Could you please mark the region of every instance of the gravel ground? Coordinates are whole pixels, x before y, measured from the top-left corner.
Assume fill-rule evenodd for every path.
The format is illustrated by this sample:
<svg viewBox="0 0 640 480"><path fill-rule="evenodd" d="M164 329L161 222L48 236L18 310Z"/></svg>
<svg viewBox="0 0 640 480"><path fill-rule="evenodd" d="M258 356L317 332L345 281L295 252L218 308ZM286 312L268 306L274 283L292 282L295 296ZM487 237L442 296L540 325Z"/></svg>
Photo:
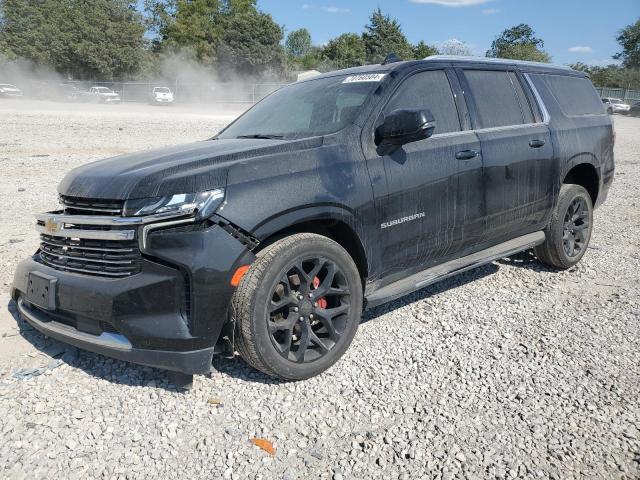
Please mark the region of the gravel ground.
<svg viewBox="0 0 640 480"><path fill-rule="evenodd" d="M197 377L191 392L175 391L163 372L76 350L45 338L15 318L15 308L7 296L14 265L37 247L30 214L55 206L55 186L67 169L106 155L205 138L228 120L224 114L119 106L74 111L58 105L38 104L22 108L19 103L1 102L0 163L3 173L0 190L5 206L0 212L1 293L6 306L0 316L0 477L19 478L345 478L640 478L640 213L638 195L640 176L640 119L617 117L616 178L607 203L595 213L595 228L589 252L578 266L566 272L550 271L526 253L502 260L440 283L367 314L349 351L340 363L319 377L300 383L277 383L247 367L241 360L215 359L211 378ZM250 443L253 437L271 441L275 449L274 456Z"/></svg>

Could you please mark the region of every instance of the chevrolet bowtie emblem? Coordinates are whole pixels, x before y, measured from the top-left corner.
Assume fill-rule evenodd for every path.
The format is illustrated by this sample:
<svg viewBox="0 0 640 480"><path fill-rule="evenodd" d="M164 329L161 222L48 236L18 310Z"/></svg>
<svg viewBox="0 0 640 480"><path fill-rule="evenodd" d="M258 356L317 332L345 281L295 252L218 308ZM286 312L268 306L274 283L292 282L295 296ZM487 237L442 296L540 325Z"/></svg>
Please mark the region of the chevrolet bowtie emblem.
<svg viewBox="0 0 640 480"><path fill-rule="evenodd" d="M45 221L44 225L46 232L52 234L57 232L62 229L61 228L61 224L57 222L55 218L49 218Z"/></svg>

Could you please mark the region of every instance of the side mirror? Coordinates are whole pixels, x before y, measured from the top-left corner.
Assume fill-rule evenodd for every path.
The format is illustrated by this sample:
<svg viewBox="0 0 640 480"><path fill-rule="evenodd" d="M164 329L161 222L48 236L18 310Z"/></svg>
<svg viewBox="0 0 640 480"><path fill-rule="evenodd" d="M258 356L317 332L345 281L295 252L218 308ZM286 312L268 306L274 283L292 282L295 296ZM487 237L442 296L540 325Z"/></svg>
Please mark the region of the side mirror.
<svg viewBox="0 0 640 480"><path fill-rule="evenodd" d="M428 138L433 135L435 128L435 120L429 109L399 109L392 112L385 116L384 121L375 131L375 142L381 155L389 154L402 145Z"/></svg>

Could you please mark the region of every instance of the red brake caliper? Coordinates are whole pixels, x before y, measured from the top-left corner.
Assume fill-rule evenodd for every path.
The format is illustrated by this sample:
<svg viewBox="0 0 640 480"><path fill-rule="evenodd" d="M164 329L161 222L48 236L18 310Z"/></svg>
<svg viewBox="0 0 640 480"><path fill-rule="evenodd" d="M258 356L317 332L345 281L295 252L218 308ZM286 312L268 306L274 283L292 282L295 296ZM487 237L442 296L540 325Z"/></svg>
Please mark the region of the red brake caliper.
<svg viewBox="0 0 640 480"><path fill-rule="evenodd" d="M322 309L326 309L327 305L327 301L325 298L321 298L316 300L318 304L318 307ZM313 284L314 290L318 288L320 284L320 280L316 275L313 280Z"/></svg>

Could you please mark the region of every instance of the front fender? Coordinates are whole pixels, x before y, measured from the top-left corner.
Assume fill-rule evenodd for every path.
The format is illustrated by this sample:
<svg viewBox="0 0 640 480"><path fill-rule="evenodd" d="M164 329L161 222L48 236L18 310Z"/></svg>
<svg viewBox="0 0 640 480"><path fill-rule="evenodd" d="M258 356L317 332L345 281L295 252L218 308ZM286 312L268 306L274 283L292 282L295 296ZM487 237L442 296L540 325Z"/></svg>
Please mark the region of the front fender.
<svg viewBox="0 0 640 480"><path fill-rule="evenodd" d="M353 214L347 207L330 204L301 207L281 212L266 219L258 224L251 234L262 241L279 232L287 228L307 222L333 220L344 223L354 230L358 237L362 239L362 234L357 227L357 223Z"/></svg>

